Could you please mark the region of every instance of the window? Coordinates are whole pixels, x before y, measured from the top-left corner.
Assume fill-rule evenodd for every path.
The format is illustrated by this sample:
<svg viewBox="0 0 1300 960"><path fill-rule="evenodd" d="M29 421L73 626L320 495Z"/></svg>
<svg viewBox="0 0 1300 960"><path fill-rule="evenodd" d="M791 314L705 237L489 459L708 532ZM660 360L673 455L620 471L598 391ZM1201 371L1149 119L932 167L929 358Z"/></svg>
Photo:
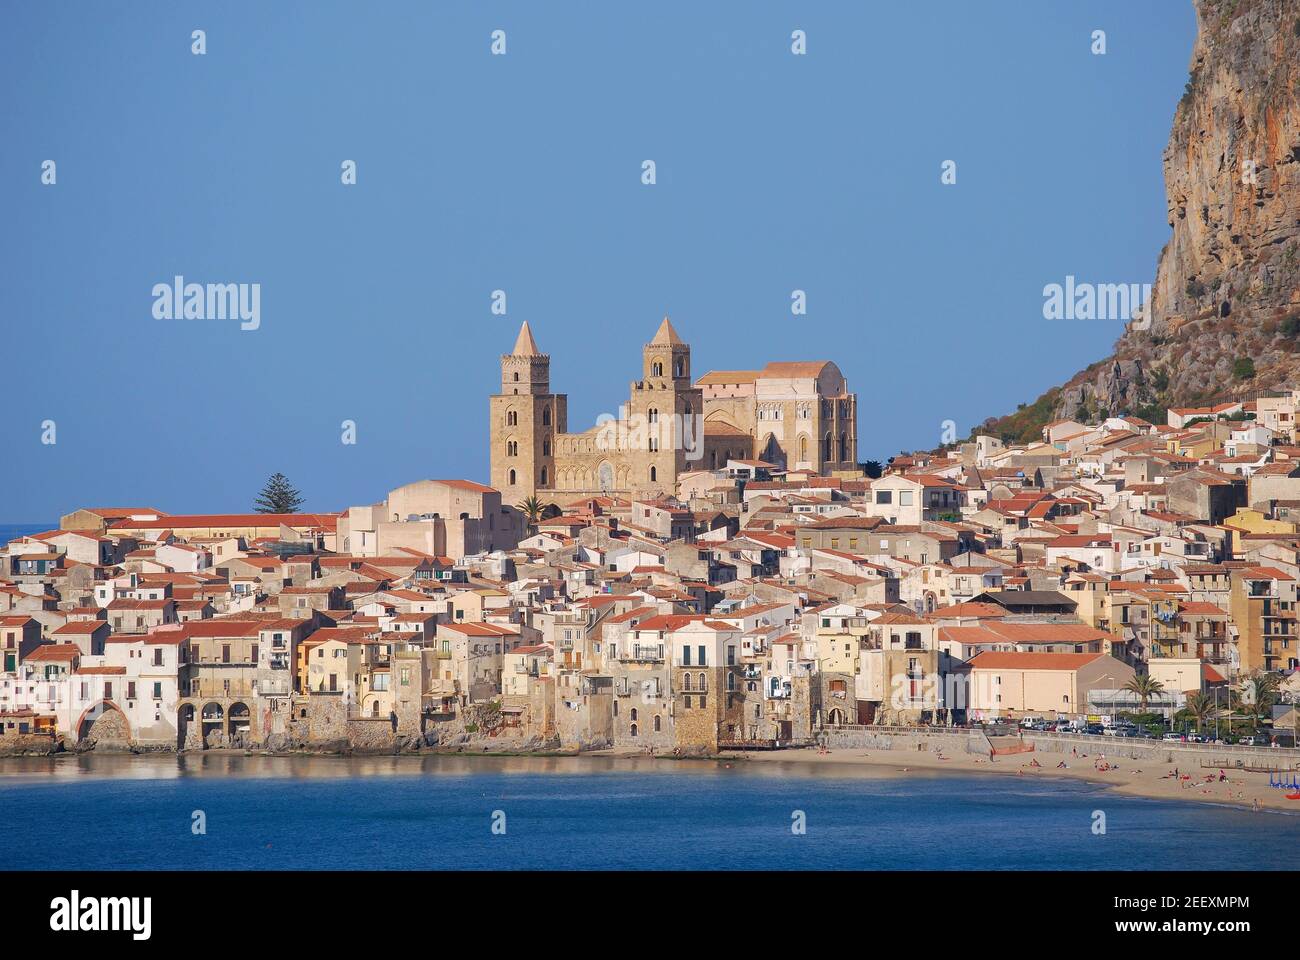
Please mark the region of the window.
<svg viewBox="0 0 1300 960"><path fill-rule="evenodd" d="M878 504L892 504L892 491L888 490L877 490L875 501Z"/></svg>
<svg viewBox="0 0 1300 960"><path fill-rule="evenodd" d="M697 645L698 659L698 665L703 666L707 665L706 652L706 647L703 645Z"/></svg>
<svg viewBox="0 0 1300 960"><path fill-rule="evenodd" d="M899 491L899 506L911 506L913 503L913 492L908 490Z"/></svg>

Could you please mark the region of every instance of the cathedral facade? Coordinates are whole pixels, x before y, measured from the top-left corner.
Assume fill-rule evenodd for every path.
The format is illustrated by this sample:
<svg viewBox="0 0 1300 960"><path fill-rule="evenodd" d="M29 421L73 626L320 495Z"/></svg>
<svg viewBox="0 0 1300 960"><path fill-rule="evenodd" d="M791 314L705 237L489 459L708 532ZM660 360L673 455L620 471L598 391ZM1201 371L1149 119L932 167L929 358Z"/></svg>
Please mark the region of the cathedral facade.
<svg viewBox="0 0 1300 960"><path fill-rule="evenodd" d="M530 497L562 505L592 496L650 498L673 495L682 474L724 468L728 460L760 458L785 469L823 473L857 468L856 400L833 362L771 363L761 371L713 372L693 382L690 349L665 316L651 341L643 347L641 378L631 384L629 396L616 416L606 416L584 433L567 432L567 395L551 392L549 356L540 352L527 323L523 324L512 352L501 357L501 392L490 397L490 445L491 485L502 493L503 503L514 505Z"/></svg>

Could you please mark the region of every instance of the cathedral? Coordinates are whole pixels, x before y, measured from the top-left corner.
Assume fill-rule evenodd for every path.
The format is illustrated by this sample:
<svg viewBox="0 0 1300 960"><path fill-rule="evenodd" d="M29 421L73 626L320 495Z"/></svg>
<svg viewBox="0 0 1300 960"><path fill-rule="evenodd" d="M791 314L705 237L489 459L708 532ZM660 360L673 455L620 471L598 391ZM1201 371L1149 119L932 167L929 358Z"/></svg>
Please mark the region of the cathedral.
<svg viewBox="0 0 1300 960"><path fill-rule="evenodd" d="M758 458L783 469L827 474L857 469L856 399L836 365L830 361L774 362L758 371L713 371L693 382L690 349L665 316L652 340L643 347L641 379L634 381L617 417L606 416L584 433L568 433L566 394L551 393L549 356L541 352L526 321L522 326L512 351L501 358L501 391L490 398L490 444L491 484L511 506L529 497L563 505L595 495L642 499L673 495L681 475L724 468L729 460Z"/></svg>

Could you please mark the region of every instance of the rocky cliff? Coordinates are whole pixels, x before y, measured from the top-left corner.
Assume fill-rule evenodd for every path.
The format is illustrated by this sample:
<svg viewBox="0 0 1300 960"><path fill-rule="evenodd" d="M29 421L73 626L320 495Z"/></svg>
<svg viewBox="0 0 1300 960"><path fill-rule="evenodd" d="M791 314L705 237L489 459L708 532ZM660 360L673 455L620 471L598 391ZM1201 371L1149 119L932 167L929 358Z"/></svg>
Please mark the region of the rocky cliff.
<svg viewBox="0 0 1300 960"><path fill-rule="evenodd" d="M1177 108L1163 163L1171 238L1160 255L1148 316L1129 324L1108 358L1093 364L1015 415L987 422L982 430L1025 439L1036 437L1041 423L1054 418L1132 414L1164 422L1163 409L1300 385L1300 3L1295 0L1193 0L1199 24L1185 93Z"/></svg>

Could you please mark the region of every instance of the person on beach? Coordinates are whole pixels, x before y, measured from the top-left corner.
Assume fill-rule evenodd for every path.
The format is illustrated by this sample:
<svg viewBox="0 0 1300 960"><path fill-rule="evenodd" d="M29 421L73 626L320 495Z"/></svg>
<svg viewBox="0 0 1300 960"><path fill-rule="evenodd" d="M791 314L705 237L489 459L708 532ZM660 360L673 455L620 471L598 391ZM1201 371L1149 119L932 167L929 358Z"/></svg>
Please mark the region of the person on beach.
<svg viewBox="0 0 1300 960"><path fill-rule="evenodd" d="M1063 760L1058 762L1057 769L1068 769L1067 764Z"/></svg>

